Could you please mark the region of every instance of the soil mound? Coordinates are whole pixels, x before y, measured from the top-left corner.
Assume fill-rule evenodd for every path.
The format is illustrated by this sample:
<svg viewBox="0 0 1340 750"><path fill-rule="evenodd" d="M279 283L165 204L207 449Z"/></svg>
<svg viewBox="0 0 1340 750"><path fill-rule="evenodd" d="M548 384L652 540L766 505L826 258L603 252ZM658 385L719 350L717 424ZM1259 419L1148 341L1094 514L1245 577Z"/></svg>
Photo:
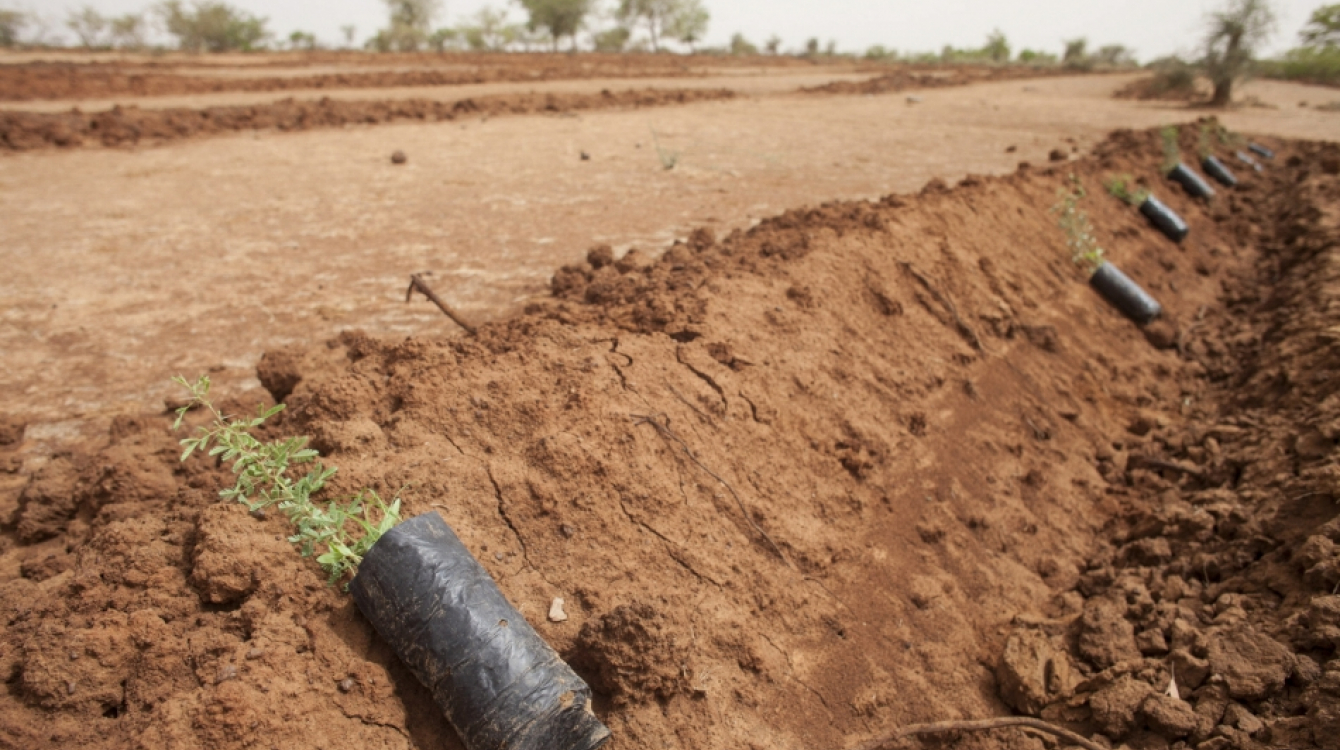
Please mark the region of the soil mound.
<svg viewBox="0 0 1340 750"><path fill-rule="evenodd" d="M1209 93L1199 81L1175 80L1166 75L1158 74L1135 79L1112 94L1114 98L1147 101L1171 101L1191 103L1199 103L1208 101Z"/></svg>
<svg viewBox="0 0 1340 750"><path fill-rule="evenodd" d="M661 56L598 55L480 55L476 54L428 55L338 55L311 55L300 61L280 58L269 67L328 63L363 65L370 69L306 75L235 77L211 77L211 65L95 63L76 64L43 62L0 66L0 101L113 98L201 94L225 92L254 92L414 86L438 86L501 82L565 80L601 78L676 77L701 75L691 68L695 61ZM369 58L381 65L412 65L421 67L412 70L378 69L368 65ZM247 68L264 71L267 66L250 63ZM189 69L187 75L171 68Z"/></svg>
<svg viewBox="0 0 1340 750"><path fill-rule="evenodd" d="M553 297L470 338L384 340L352 331L325 345L269 352L259 365L260 382L290 405L270 434L306 434L339 470L336 493L368 486L403 497L409 514L440 511L524 615L595 686L616 747L850 747L908 723L1023 712L1139 747L1336 747L1337 677L1336 446L1340 428L1336 234L1340 152L1334 145L1278 144L1279 163L1211 206L1192 202L1158 180L1159 135L1124 131L1079 162L894 197L793 211L719 240L702 231L655 257L600 248L554 276ZM449 728L347 599L286 544L282 518L254 518L214 497L229 472L200 459L181 465L164 416L120 419L104 448L25 467L30 477L0 501L11 520L0 540L0 745L26 747L458 746ZM1071 265L1049 209L1072 171L1095 195L1087 207L1109 257L1163 301L1168 316L1147 336L1097 299ZM1133 172L1190 222L1191 237L1176 246L1097 186L1111 172ZM965 739L971 748L1044 747L1037 738L1012 730ZM546 620L552 598L564 597L568 621ZM227 407L237 412L271 396L253 392ZM1174 668L1180 699L1163 694Z"/></svg>
<svg viewBox="0 0 1340 750"><path fill-rule="evenodd" d="M375 101L343 101L324 98L318 101L285 100L268 105L152 110L118 106L108 111L89 114L75 109L67 113L37 113L0 111L0 147L16 151L56 147L69 148L92 143L114 148L164 142L219 133L253 130L298 131L319 128L335 128L353 124L372 125L400 120L449 121L461 117L554 113L610 108L650 107L729 99L736 95L728 89L680 90L646 89L615 92L604 90L599 94L531 94L470 98L452 102L418 99Z"/></svg>
<svg viewBox="0 0 1340 750"><path fill-rule="evenodd" d="M1059 75L1075 75L1073 70L1011 66L996 67L992 66L939 66L927 68L898 68L879 76L860 82L836 81L818 86L801 88L805 93L852 94L871 95L932 88L940 88L1003 80L1018 80Z"/></svg>

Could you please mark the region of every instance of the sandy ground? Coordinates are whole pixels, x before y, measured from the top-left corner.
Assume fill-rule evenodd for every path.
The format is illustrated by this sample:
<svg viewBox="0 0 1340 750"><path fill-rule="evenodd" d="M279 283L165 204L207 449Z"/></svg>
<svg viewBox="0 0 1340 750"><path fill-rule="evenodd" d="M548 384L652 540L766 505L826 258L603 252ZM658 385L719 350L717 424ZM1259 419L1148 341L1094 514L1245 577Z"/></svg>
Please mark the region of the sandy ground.
<svg viewBox="0 0 1340 750"><path fill-rule="evenodd" d="M934 177L953 182L969 173L1005 173L1024 160L1040 165L1054 148L1082 150L1115 126L1143 127L1195 118L1196 110L1109 98L1130 77L1106 76L1007 82L920 92L918 105L896 95L849 97L772 93L728 102L639 111L604 111L572 117L534 117L213 138L136 151L94 149L16 155L0 158L0 260L7 272L0 281L0 409L34 421L28 437L54 443L103 426L113 413L136 412L170 394L169 378L224 363L215 377L228 387L247 385L261 351L290 341L317 340L348 328L404 334L451 327L422 297L407 305L403 296L410 272L428 272L439 293L473 320L489 319L544 291L555 267L579 258L596 242L655 251L699 225L724 233L789 208L915 190ZM1340 115L1297 107L1299 100L1329 101L1334 91L1262 81L1246 92L1277 108L1249 108L1222 115L1229 128L1250 133L1333 140L1340 134ZM789 74L754 81L783 91L795 85ZM386 157L396 148L409 154L409 165L394 168ZM545 84L557 88L609 85L584 81Z"/></svg>

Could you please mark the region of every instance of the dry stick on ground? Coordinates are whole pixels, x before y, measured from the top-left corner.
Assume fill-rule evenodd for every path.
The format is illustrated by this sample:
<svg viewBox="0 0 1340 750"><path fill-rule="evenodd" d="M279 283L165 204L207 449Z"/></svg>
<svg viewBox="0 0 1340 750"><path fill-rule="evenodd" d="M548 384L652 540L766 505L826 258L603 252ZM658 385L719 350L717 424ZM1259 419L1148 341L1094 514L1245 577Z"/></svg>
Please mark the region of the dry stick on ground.
<svg viewBox="0 0 1340 750"><path fill-rule="evenodd" d="M860 746L857 750L881 750L897 740L915 735L943 733L957 731L983 731L1014 727L1026 728L1053 735L1087 750L1108 750L1072 731L1030 717L1000 717L980 720L948 721L913 725L902 728L890 735L870 742Z"/></svg>
<svg viewBox="0 0 1340 750"><path fill-rule="evenodd" d="M663 381L663 383L675 397L711 425L715 426L713 421L710 417L695 406L690 402L668 383Z"/></svg>
<svg viewBox="0 0 1340 750"><path fill-rule="evenodd" d="M419 274L412 274L410 284L406 296L406 302L410 301L414 292L418 291L422 293L440 309L452 320L473 336L478 334L475 327L469 324L435 294Z"/></svg>
<svg viewBox="0 0 1340 750"><path fill-rule="evenodd" d="M667 425L663 425L656 420L654 416L635 414L628 415L634 420L634 425L643 424L648 424L652 426L662 435L679 444L686 456L705 472L717 481L729 491L734 498L745 520L767 543L775 554L789 566L794 567L776 543L750 516L742 499L732 486L724 479L709 468L693 454L686 442L673 432Z"/></svg>
<svg viewBox="0 0 1340 750"><path fill-rule="evenodd" d="M985 347L975 332L959 314L955 305L947 296L939 292L927 277L921 273L909 262L903 261L899 264L920 282L935 299L948 310L961 333L965 336L976 350L986 353Z"/></svg>
<svg viewBox="0 0 1340 750"><path fill-rule="evenodd" d="M1201 470L1156 458L1139 455L1135 455L1130 458L1137 465L1131 468L1148 468L1156 470L1168 470L1185 474L1197 479L1204 478Z"/></svg>

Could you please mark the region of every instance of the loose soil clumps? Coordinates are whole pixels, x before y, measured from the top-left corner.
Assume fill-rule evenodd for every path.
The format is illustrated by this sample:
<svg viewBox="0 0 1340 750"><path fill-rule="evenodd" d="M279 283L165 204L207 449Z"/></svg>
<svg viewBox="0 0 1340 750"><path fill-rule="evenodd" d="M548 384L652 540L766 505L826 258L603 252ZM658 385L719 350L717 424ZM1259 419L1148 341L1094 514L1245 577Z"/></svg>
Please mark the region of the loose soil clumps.
<svg viewBox="0 0 1340 750"><path fill-rule="evenodd" d="M349 331L330 343L268 353L259 370L266 387L224 406L234 414L281 396L289 406L268 434L306 434L339 470L334 494L370 487L403 497L407 514L440 511L525 617L593 686L616 747L851 747L910 723L1021 712L1134 747L1333 747L1340 731L1337 487L1336 227L1340 177L1319 166L1340 157L1335 145L1279 144L1278 165L1209 205L1168 192L1193 231L1179 246L1096 186L1111 171L1158 182L1158 133L1122 131L1080 161L869 202L841 202L790 212L722 239L701 230L657 256L599 248L554 275L553 295L471 337L390 339ZM106 445L25 467L24 484L0 499L0 676L0 744L28 747L458 746L430 699L314 564L288 550L283 521L218 504L228 471L200 457L181 465L166 416L121 420ZM1160 349L1082 283L1049 210L1070 172L1094 189L1088 209L1108 254L1165 303L1170 344ZM960 738L958 745L985 748L1046 747L1021 729ZM553 598L564 598L567 622L545 617Z"/></svg>
<svg viewBox="0 0 1340 750"><path fill-rule="evenodd" d="M203 94L226 92L259 92L332 89L462 85L496 82L526 82L598 78L695 77L703 74L693 68L696 61L656 56L584 54L529 54L525 55L454 53L449 56L426 54L380 54L372 58L364 54L331 52L296 56L273 55L270 64L249 61L245 68L258 74L250 76L213 76L219 66L178 60L159 63L98 62L79 63L38 62L0 66L0 101L87 99ZM342 72L295 75L264 75L269 67L302 68L333 65L346 67ZM715 67L730 67L732 60L715 58L710 63Z"/></svg>
<svg viewBox="0 0 1340 750"><path fill-rule="evenodd" d="M674 90L652 88L617 92L604 90L599 94L534 94L504 95L448 101L413 99L377 101L346 101L324 98L314 101L284 100L267 105L209 107L200 110L180 108L153 110L117 106L105 112L85 113L75 109L65 113L44 113L0 111L0 148L17 151L47 148L70 148L92 143L114 148L159 143L219 133L262 130L294 131L387 123L401 120L450 121L463 117L561 113L609 108L639 108L731 99L736 93L723 89L696 89Z"/></svg>

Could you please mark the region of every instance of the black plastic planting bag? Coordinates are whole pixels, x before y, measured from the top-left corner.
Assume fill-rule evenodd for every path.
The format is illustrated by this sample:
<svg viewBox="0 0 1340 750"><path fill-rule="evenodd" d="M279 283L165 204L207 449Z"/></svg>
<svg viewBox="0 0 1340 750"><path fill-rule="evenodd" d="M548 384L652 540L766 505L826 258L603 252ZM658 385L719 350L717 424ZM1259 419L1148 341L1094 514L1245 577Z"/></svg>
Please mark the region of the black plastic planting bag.
<svg viewBox="0 0 1340 750"><path fill-rule="evenodd" d="M1238 181L1235 175L1215 156L1208 156L1202 162L1202 168L1213 178L1220 183L1229 187L1235 187Z"/></svg>
<svg viewBox="0 0 1340 750"><path fill-rule="evenodd" d="M1176 242L1181 242L1189 232L1189 228L1185 221L1176 213L1156 198L1151 195L1140 205L1139 210L1149 221L1169 238Z"/></svg>
<svg viewBox="0 0 1340 750"><path fill-rule="evenodd" d="M1263 172L1263 166L1250 156L1242 151L1236 151L1235 154L1236 158L1241 162L1251 167L1255 172Z"/></svg>
<svg viewBox="0 0 1340 750"><path fill-rule="evenodd" d="M1167 174L1169 179L1180 184L1191 196L1208 199L1216 195L1214 190L1197 172L1180 163Z"/></svg>
<svg viewBox="0 0 1340 750"><path fill-rule="evenodd" d="M1090 284L1103 297L1130 319L1141 325L1148 323L1161 314L1161 305L1139 286L1111 263L1105 263L1090 277Z"/></svg>
<svg viewBox="0 0 1340 750"><path fill-rule="evenodd" d="M350 587L355 603L403 662L428 689L469 750L592 750L603 744L611 734L590 710L591 689L572 671L504 597L494 581L437 513L428 513L402 523L383 536L366 555Z"/></svg>
<svg viewBox="0 0 1340 750"><path fill-rule="evenodd" d="M1257 143L1249 143L1248 146L1249 150L1268 160L1269 160L1274 158L1274 151Z"/></svg>

